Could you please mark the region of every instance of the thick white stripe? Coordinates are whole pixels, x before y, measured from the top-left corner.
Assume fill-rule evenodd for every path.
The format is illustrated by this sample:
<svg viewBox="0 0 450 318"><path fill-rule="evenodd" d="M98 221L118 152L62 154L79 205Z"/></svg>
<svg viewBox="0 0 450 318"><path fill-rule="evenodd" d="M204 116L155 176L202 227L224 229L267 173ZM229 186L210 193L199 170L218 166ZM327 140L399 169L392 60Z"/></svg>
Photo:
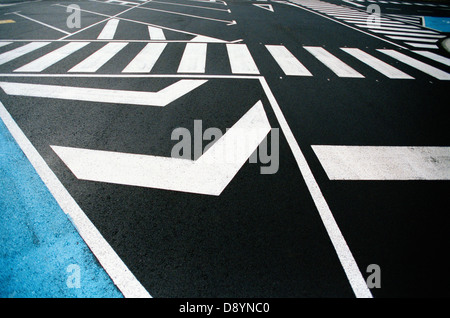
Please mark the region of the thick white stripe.
<svg viewBox="0 0 450 318"><path fill-rule="evenodd" d="M148 43L135 57L125 68L122 72L133 73L149 73L159 58L168 43Z"/></svg>
<svg viewBox="0 0 450 318"><path fill-rule="evenodd" d="M151 26L148 26L149 36L151 40L166 40L163 30L160 28L155 27Z"/></svg>
<svg viewBox="0 0 450 318"><path fill-rule="evenodd" d="M450 180L450 147L390 147L368 146L336 146L316 145L312 147L320 161L328 176L332 180Z"/></svg>
<svg viewBox="0 0 450 318"><path fill-rule="evenodd" d="M412 67L417 69L438 79L443 80L450 80L450 74L443 71L427 64L401 53L394 50L386 49L379 49L377 50L396 59Z"/></svg>
<svg viewBox="0 0 450 318"><path fill-rule="evenodd" d="M105 25L103 29L99 35L97 39L108 40L113 39L118 25L120 20L118 19L110 19Z"/></svg>
<svg viewBox="0 0 450 318"><path fill-rule="evenodd" d="M448 66L450 66L450 59L432 52L426 51L420 51L416 50L412 52L414 52L421 55L436 61L444 64Z"/></svg>
<svg viewBox="0 0 450 318"><path fill-rule="evenodd" d="M428 38L411 37L401 36L386 36L388 37L397 40L409 41L422 42L434 43L438 41L438 39Z"/></svg>
<svg viewBox="0 0 450 318"><path fill-rule="evenodd" d="M10 44L14 42L0 42L0 47L2 47Z"/></svg>
<svg viewBox="0 0 450 318"><path fill-rule="evenodd" d="M246 45L244 44L226 44L227 49L231 68L233 74L259 74L259 71Z"/></svg>
<svg viewBox="0 0 450 318"><path fill-rule="evenodd" d="M368 28L374 30L381 30L392 31L407 32L418 33L435 34L439 34L436 32L427 30L423 30L419 28L407 28L401 27L401 28L377 26L373 26L365 24L360 24L362 25L356 25L356 26L364 28Z"/></svg>
<svg viewBox="0 0 450 318"><path fill-rule="evenodd" d="M297 58L285 47L281 45L266 45L266 47L275 60L279 65L285 74L289 76L313 76L306 68L303 64L299 62Z"/></svg>
<svg viewBox="0 0 450 318"><path fill-rule="evenodd" d="M304 46L304 48L310 52L313 55L320 61L333 71L337 76L341 77L360 78L364 78L364 76L359 73L355 70L349 66L321 47Z"/></svg>
<svg viewBox="0 0 450 318"><path fill-rule="evenodd" d="M439 47L437 45L431 44L418 43L412 42L405 42L405 44L406 44L413 47L418 48L423 48L434 49L438 49Z"/></svg>
<svg viewBox="0 0 450 318"><path fill-rule="evenodd" d="M125 47L129 43L117 42L113 42L107 44L100 49L72 68L67 72L95 72L102 66L106 63L116 54Z"/></svg>
<svg viewBox="0 0 450 318"><path fill-rule="evenodd" d="M15 70L15 72L40 72L44 70L54 64L80 49L89 44L91 42L71 42L39 58Z"/></svg>
<svg viewBox="0 0 450 318"><path fill-rule="evenodd" d="M428 34L418 33L410 32L412 33L406 32L401 32L393 31L381 30L373 29L369 31L371 31L375 33L389 34L393 35L412 36L424 37L435 38L441 38L445 37L445 35L433 34L434 35Z"/></svg>
<svg viewBox="0 0 450 318"><path fill-rule="evenodd" d="M206 63L207 43L187 43L184 51L177 73L204 73L205 71Z"/></svg>
<svg viewBox="0 0 450 318"><path fill-rule="evenodd" d="M388 77L394 79L414 79L411 76L384 62L377 58L357 48L340 48L344 51L350 54L361 61L366 64Z"/></svg>
<svg viewBox="0 0 450 318"><path fill-rule="evenodd" d="M17 48L7 52L0 54L0 65L4 64L24 55L29 53L35 50L43 47L51 43L52 42L33 42Z"/></svg>

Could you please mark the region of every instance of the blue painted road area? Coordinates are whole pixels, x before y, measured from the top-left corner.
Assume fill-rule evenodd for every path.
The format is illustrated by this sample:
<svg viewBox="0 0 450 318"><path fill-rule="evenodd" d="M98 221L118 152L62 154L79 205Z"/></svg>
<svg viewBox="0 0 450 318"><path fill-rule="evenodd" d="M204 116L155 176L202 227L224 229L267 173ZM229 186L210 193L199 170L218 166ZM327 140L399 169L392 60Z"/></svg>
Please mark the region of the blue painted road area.
<svg viewBox="0 0 450 318"><path fill-rule="evenodd" d="M450 18L448 17L438 17L426 16L422 19L424 19L424 26L428 27L429 28L443 32L450 32Z"/></svg>
<svg viewBox="0 0 450 318"><path fill-rule="evenodd" d="M117 298L123 296L119 291L88 248L67 216L59 206L7 129L0 119L0 282L0 298Z"/></svg>

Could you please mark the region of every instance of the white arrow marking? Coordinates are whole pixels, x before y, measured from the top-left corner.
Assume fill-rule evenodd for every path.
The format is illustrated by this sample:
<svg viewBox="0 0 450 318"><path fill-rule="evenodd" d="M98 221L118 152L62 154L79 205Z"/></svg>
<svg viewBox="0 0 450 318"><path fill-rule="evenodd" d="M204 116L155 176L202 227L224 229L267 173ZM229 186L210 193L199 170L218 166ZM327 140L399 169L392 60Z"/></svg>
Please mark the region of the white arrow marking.
<svg viewBox="0 0 450 318"><path fill-rule="evenodd" d="M50 146L78 179L85 180L143 187L219 196L269 132L271 128L261 101L258 101L245 115L196 161L184 159L95 150L56 146Z"/></svg>
<svg viewBox="0 0 450 318"><path fill-rule="evenodd" d="M73 100L119 104L128 104L148 106L156 106L163 107L167 105L208 81L206 80L189 80L181 80L157 92L118 90L91 88L62 86L51 85L31 84L4 82L0 82L0 87L9 95L49 98L69 100Z"/></svg>
<svg viewBox="0 0 450 318"><path fill-rule="evenodd" d="M269 11L274 12L274 10L272 6L273 5L267 4L253 4L253 5Z"/></svg>

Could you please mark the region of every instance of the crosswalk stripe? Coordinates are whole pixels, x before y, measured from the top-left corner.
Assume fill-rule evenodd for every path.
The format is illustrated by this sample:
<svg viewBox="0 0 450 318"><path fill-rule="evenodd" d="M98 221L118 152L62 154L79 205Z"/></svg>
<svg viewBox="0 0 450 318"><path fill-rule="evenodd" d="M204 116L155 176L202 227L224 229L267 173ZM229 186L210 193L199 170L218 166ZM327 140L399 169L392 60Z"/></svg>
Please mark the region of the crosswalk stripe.
<svg viewBox="0 0 450 318"><path fill-rule="evenodd" d="M233 74L259 74L259 71L246 45L244 44L226 44L227 49L231 68Z"/></svg>
<svg viewBox="0 0 450 318"><path fill-rule="evenodd" d="M425 37L436 38L441 38L445 37L444 35L434 34L415 33L413 32L400 32L394 31L382 30L372 29L371 31L375 33L388 34L392 35L411 36Z"/></svg>
<svg viewBox="0 0 450 318"><path fill-rule="evenodd" d="M434 43L438 41L438 39L436 38L423 38L415 37L397 36L386 36L389 38L397 40L410 41L419 42L423 42Z"/></svg>
<svg viewBox="0 0 450 318"><path fill-rule="evenodd" d="M389 78L394 79L414 79L411 76L384 62L377 58L357 48L340 48L344 51L358 59Z"/></svg>
<svg viewBox="0 0 450 318"><path fill-rule="evenodd" d="M91 42L71 42L29 63L15 70L14 72L40 72L44 70L54 64L80 49L89 44Z"/></svg>
<svg viewBox="0 0 450 318"><path fill-rule="evenodd" d="M99 35L97 39L108 40L113 39L119 22L119 19L111 19L109 20L108 20L103 29Z"/></svg>
<svg viewBox="0 0 450 318"><path fill-rule="evenodd" d="M0 47L6 46L12 43L13 42L2 42L4 41L0 42Z"/></svg>
<svg viewBox="0 0 450 318"><path fill-rule="evenodd" d="M135 73L146 73L150 72L164 50L168 43L148 43L135 57L125 68L122 72Z"/></svg>
<svg viewBox="0 0 450 318"><path fill-rule="evenodd" d="M431 59L435 61L439 62L448 66L450 66L450 59L432 52L426 51L413 50L415 51L412 51L423 56Z"/></svg>
<svg viewBox="0 0 450 318"><path fill-rule="evenodd" d="M272 56L279 65L286 75L291 76L312 76L312 75L301 62L299 62L295 56L285 47L281 45L266 45L266 47Z"/></svg>
<svg viewBox="0 0 450 318"><path fill-rule="evenodd" d="M405 42L405 44L406 44L413 47L418 48L423 48L436 49L440 48L436 45L432 44L419 43L411 42Z"/></svg>
<svg viewBox="0 0 450 318"><path fill-rule="evenodd" d="M206 63L207 43L187 43L177 72L180 73L204 73L205 71Z"/></svg>
<svg viewBox="0 0 450 318"><path fill-rule="evenodd" d="M364 78L364 76L359 73L355 70L349 66L321 47L305 46L303 47L313 55L320 61L333 71L336 75L340 77L359 78Z"/></svg>
<svg viewBox="0 0 450 318"><path fill-rule="evenodd" d="M107 44L97 51L78 64L72 68L67 72L95 72L115 55L129 43L125 42L113 42Z"/></svg>
<svg viewBox="0 0 450 318"><path fill-rule="evenodd" d="M25 45L4 53L0 54L0 65L4 64L24 55L29 53L35 50L43 47L51 43L52 42L32 42L30 43Z"/></svg>
<svg viewBox="0 0 450 318"><path fill-rule="evenodd" d="M148 30L150 39L153 40L166 40L163 30L159 28L151 26L148 26Z"/></svg>
<svg viewBox="0 0 450 318"><path fill-rule="evenodd" d="M398 28L392 27L376 26L359 24L355 26L363 28L368 28L374 30L383 30L390 31L409 32L421 33L432 34L439 34L435 32L428 30L423 30L417 27L412 28L396 27Z"/></svg>
<svg viewBox="0 0 450 318"><path fill-rule="evenodd" d="M417 69L438 79L443 80L450 80L450 74L443 71L427 64L413 58L397 51L389 49L379 49L377 50L412 67Z"/></svg>

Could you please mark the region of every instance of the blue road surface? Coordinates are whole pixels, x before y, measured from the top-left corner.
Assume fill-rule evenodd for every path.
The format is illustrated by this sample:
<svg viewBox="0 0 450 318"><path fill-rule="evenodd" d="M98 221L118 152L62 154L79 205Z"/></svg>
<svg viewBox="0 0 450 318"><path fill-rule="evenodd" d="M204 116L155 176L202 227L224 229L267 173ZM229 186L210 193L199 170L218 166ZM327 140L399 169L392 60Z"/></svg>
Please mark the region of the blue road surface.
<svg viewBox="0 0 450 318"><path fill-rule="evenodd" d="M18 298L112 298L123 297L88 248L65 213L61 209L11 135L0 119L0 280L0 297L5 298L13 297Z"/></svg>
<svg viewBox="0 0 450 318"><path fill-rule="evenodd" d="M450 18L448 17L433 17L425 16L424 19L424 25L429 28L440 31L445 32L450 32Z"/></svg>

